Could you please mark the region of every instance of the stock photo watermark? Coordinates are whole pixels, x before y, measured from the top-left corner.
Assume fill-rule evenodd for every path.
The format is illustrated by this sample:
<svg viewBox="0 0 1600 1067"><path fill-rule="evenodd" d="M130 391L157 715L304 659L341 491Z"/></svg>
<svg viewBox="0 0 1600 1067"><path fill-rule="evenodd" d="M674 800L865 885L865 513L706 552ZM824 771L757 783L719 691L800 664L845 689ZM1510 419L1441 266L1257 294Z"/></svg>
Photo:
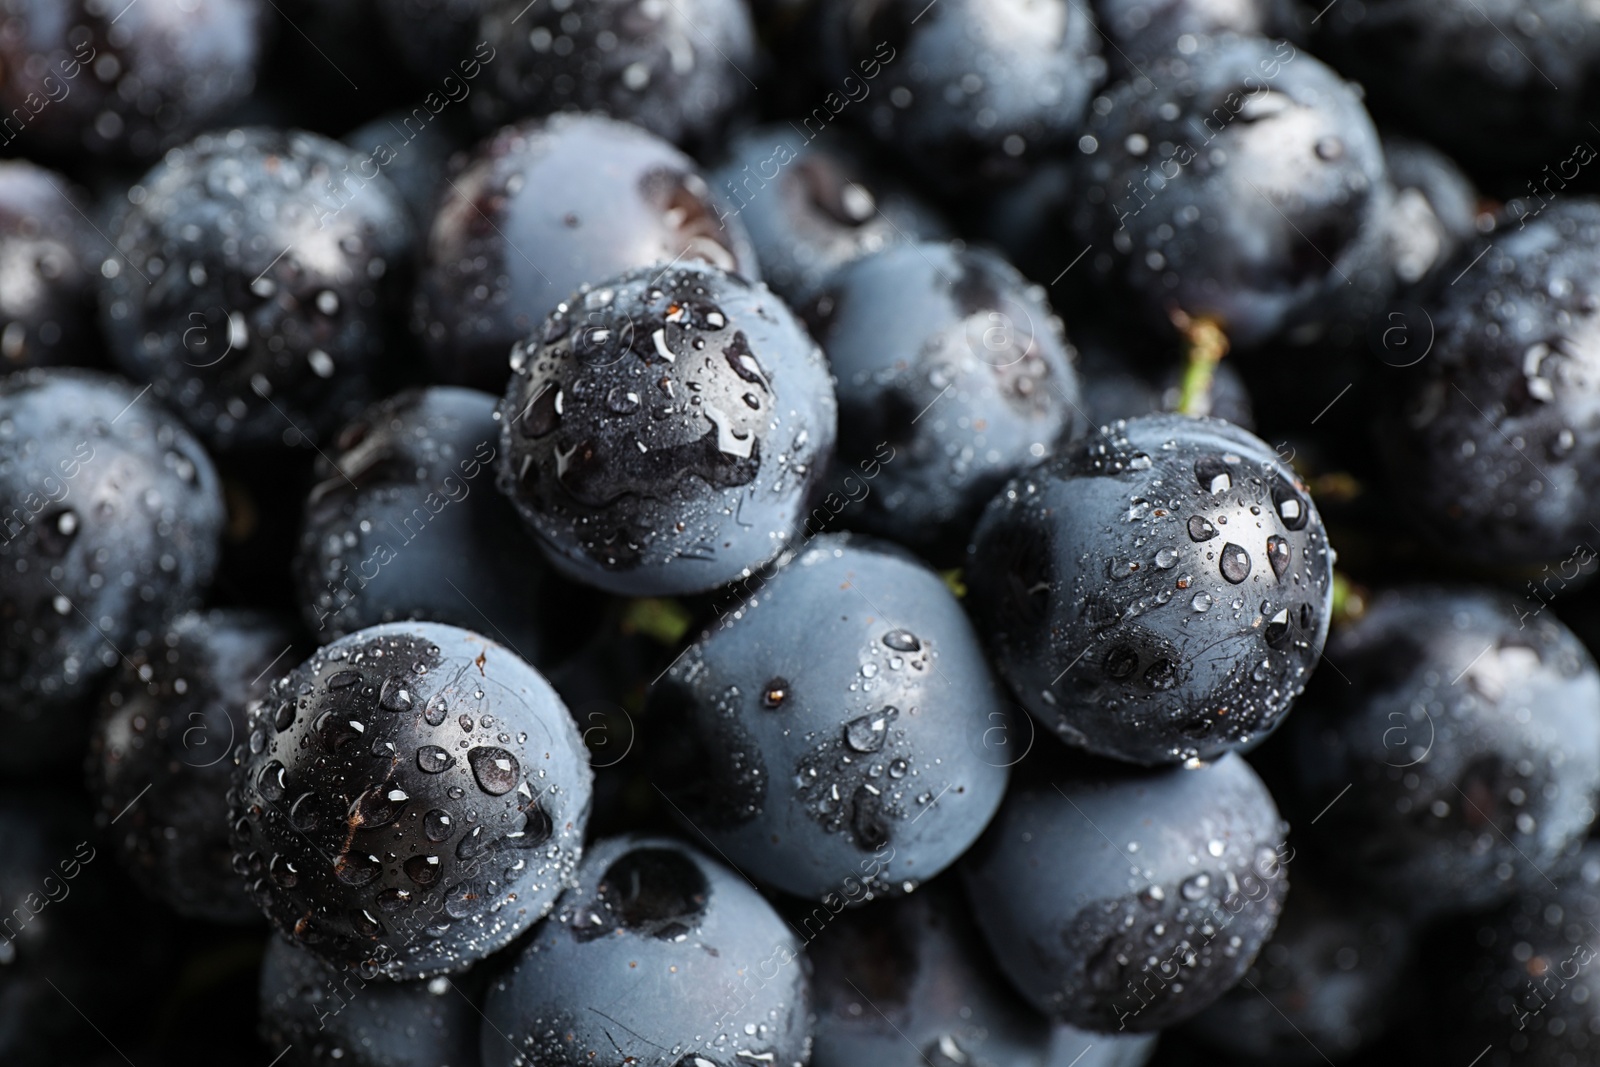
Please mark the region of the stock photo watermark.
<svg viewBox="0 0 1600 1067"><path fill-rule="evenodd" d="M1241 115L1260 105L1259 101L1270 89L1270 84L1298 54L1294 46L1286 41L1278 41L1273 59L1262 59L1258 65L1261 77L1247 76L1243 82L1246 92L1230 91L1212 111L1200 120L1205 133L1199 149L1189 140L1180 141L1157 165L1157 174L1149 175L1150 165L1143 166L1147 176L1137 186L1131 179L1128 183L1127 195L1110 207L1117 214L1119 235L1127 231L1126 219L1139 215L1165 188L1167 182L1176 180L1201 153L1202 148L1208 145ZM1139 133L1130 138L1129 150L1137 155L1149 150L1148 141Z"/></svg>
<svg viewBox="0 0 1600 1067"><path fill-rule="evenodd" d="M340 576L326 582L326 589L318 595L317 629L326 629L327 618L342 611L355 601L363 589L377 578L383 567L398 558L401 550L412 543L426 530L433 519L451 505L463 503L470 494L473 482L496 457L496 448L486 440L477 446L472 456L459 461L460 477L454 474L447 475L402 519L399 527L389 524L400 539L397 547L387 539L379 540L365 558L358 563L353 571L347 564L339 563ZM310 505L315 506L318 496L314 490Z"/></svg>
<svg viewBox="0 0 1600 1067"><path fill-rule="evenodd" d="M803 117L796 131L802 135L806 144L812 143L849 105L863 102L872 92L871 82L881 73L883 67L895 59L898 52L885 40L878 44L872 56L859 62L860 77L846 75L841 84L843 95L837 90L828 91L821 104ZM756 163L753 175L749 163L743 167L741 176L724 180L723 193L732 206L717 209L719 226L724 225L727 218L737 215L799 155L787 143L774 144L772 153ZM898 88L895 92L908 92Z"/></svg>

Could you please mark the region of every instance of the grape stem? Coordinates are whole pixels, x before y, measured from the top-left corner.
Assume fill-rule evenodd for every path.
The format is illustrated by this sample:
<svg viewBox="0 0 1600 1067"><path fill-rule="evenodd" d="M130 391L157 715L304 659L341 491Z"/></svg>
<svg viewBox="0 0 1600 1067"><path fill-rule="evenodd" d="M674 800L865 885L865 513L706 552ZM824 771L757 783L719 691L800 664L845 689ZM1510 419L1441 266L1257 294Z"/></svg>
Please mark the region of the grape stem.
<svg viewBox="0 0 1600 1067"><path fill-rule="evenodd" d="M1192 317L1180 310L1172 312L1172 320L1187 342L1186 364L1181 383L1178 412L1185 415L1198 416L1209 415L1211 408L1211 391L1217 365L1229 350L1229 342L1219 322L1209 317Z"/></svg>
<svg viewBox="0 0 1600 1067"><path fill-rule="evenodd" d="M1343 626L1359 620L1365 613L1368 593L1366 589L1351 580L1345 573L1335 570L1333 575L1332 588L1331 620L1333 626Z"/></svg>

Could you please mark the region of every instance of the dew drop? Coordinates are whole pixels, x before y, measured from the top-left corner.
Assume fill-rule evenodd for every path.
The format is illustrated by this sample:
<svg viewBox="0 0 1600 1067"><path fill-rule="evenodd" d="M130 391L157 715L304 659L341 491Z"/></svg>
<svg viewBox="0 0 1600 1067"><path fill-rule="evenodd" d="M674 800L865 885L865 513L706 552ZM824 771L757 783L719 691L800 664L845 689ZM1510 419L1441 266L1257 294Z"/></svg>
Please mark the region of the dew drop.
<svg viewBox="0 0 1600 1067"><path fill-rule="evenodd" d="M638 410L641 404L641 400L638 393L624 386L620 385L612 388L607 395L606 405L608 410L614 414L621 415L629 415Z"/></svg>
<svg viewBox="0 0 1600 1067"><path fill-rule="evenodd" d="M844 738L848 746L856 752L869 753L880 751L884 746L887 736L887 725L898 713L896 708L886 707L880 712L859 717L848 722L844 728Z"/></svg>
<svg viewBox="0 0 1600 1067"><path fill-rule="evenodd" d="M1275 508L1284 524L1289 530L1300 530L1306 525L1308 518L1308 510L1305 504L1295 492L1282 484L1274 487L1272 494Z"/></svg>
<svg viewBox="0 0 1600 1067"><path fill-rule="evenodd" d="M309 791L300 796L292 805L289 812L290 821L295 828L303 832L308 832L316 829L320 822L320 800L315 792Z"/></svg>
<svg viewBox="0 0 1600 1067"><path fill-rule="evenodd" d="M438 883L441 875L441 865L439 857L434 855L419 855L406 860L402 866L407 876L417 885L426 888Z"/></svg>
<svg viewBox="0 0 1600 1067"><path fill-rule="evenodd" d="M337 754L341 748L360 740L361 732L353 726L346 713L334 709L330 709L323 712L313 723L313 727L324 747L330 753Z"/></svg>
<svg viewBox="0 0 1600 1067"><path fill-rule="evenodd" d="M1107 653L1102 665L1105 672L1109 677L1119 680L1124 679L1132 675L1138 665L1139 658L1137 652L1126 646L1118 646Z"/></svg>
<svg viewBox="0 0 1600 1067"><path fill-rule="evenodd" d="M1176 683L1177 677L1176 667L1171 661L1165 658L1159 658L1145 671L1144 678L1145 683L1154 689L1161 690L1170 689Z"/></svg>
<svg viewBox="0 0 1600 1067"><path fill-rule="evenodd" d="M1194 473L1201 489L1215 495L1231 489L1233 484L1231 471L1226 461L1220 456L1211 455L1199 458L1194 465Z"/></svg>
<svg viewBox="0 0 1600 1067"><path fill-rule="evenodd" d="M275 855L268 867L268 874L273 883L281 888L288 889L295 887L299 881L299 873L292 862L281 855Z"/></svg>
<svg viewBox="0 0 1600 1067"><path fill-rule="evenodd" d="M547 382L539 393L531 400L518 417L517 424L524 437L534 439L546 436L556 428L560 421L562 392L556 384Z"/></svg>
<svg viewBox="0 0 1600 1067"><path fill-rule="evenodd" d="M1280 535L1270 535L1266 544L1268 561L1275 575L1281 578L1290 565L1291 559L1291 550L1288 540Z"/></svg>
<svg viewBox="0 0 1600 1067"><path fill-rule="evenodd" d="M367 789L351 807L349 818L352 828L373 828L387 825L396 819L410 798L406 792L391 781Z"/></svg>
<svg viewBox="0 0 1600 1067"><path fill-rule="evenodd" d="M453 827L452 817L442 809L432 809L424 815L422 824L424 833L429 841L436 843L446 840L451 834Z"/></svg>
<svg viewBox="0 0 1600 1067"><path fill-rule="evenodd" d="M884 635L882 641L889 648L900 652L909 653L918 651L921 647L919 639L909 631L904 629L895 629Z"/></svg>
<svg viewBox="0 0 1600 1067"><path fill-rule="evenodd" d="M1222 576L1231 584L1239 584L1247 578L1251 571L1252 561L1246 550L1236 544L1229 542L1222 549L1219 565Z"/></svg>
<svg viewBox="0 0 1600 1067"><path fill-rule="evenodd" d="M414 702L414 697L407 681L399 677L391 677L384 682L379 699L379 706L390 712L401 713L411 710Z"/></svg>
<svg viewBox="0 0 1600 1067"><path fill-rule="evenodd" d="M376 896L376 902L381 910L388 912L398 911L412 904L412 893L408 890L391 888L380 891Z"/></svg>
<svg viewBox="0 0 1600 1067"><path fill-rule="evenodd" d="M359 910L351 913L352 924L359 934L371 938L381 937L385 930L381 922L365 910Z"/></svg>
<svg viewBox="0 0 1600 1067"><path fill-rule="evenodd" d="M531 848L547 843L553 834L554 825L550 815L541 808L536 806L528 809L525 813L521 829L507 835L503 842L513 848Z"/></svg>
<svg viewBox="0 0 1600 1067"><path fill-rule="evenodd" d="M1290 629L1287 609L1281 609L1270 618L1264 630L1264 639L1270 647L1281 648L1286 644Z"/></svg>
<svg viewBox="0 0 1600 1067"><path fill-rule="evenodd" d="M329 677L326 683L327 690L341 690L359 684L362 679L359 671L351 670L343 670Z"/></svg>
<svg viewBox="0 0 1600 1067"><path fill-rule="evenodd" d="M334 872L339 881L347 886L360 887L369 884L378 878L381 872L381 862L376 856L355 852L346 852L339 855L334 861Z"/></svg>
<svg viewBox="0 0 1600 1067"><path fill-rule="evenodd" d="M857 845L864 850L874 850L889 842L889 830L881 812L881 798L865 785L861 785L854 792L851 803L852 809L851 827L854 832Z"/></svg>
<svg viewBox="0 0 1600 1067"><path fill-rule="evenodd" d="M280 800L284 794L286 786L286 768L280 761L272 760L262 768L257 777L257 786L263 797L272 803Z"/></svg>
<svg viewBox="0 0 1600 1067"><path fill-rule="evenodd" d="M416 755L417 763L420 769L426 773L434 774L442 772L454 764L455 760L445 749L436 745L424 745L419 748Z"/></svg>
<svg viewBox="0 0 1600 1067"><path fill-rule="evenodd" d="M503 795L515 788L520 778L520 766L512 754L501 748L478 746L468 751L467 758L479 787L486 793L493 796Z"/></svg>

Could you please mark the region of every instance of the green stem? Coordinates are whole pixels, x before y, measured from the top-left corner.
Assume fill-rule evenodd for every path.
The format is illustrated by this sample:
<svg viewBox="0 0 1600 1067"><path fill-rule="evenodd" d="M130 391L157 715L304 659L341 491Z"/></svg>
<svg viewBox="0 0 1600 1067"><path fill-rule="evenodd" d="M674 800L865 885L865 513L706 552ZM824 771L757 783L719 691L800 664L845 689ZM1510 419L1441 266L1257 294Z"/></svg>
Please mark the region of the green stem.
<svg viewBox="0 0 1600 1067"><path fill-rule="evenodd" d="M1335 570L1333 575L1331 612L1333 625L1341 626L1357 620L1364 614L1366 606L1366 591L1358 586L1340 571Z"/></svg>
<svg viewBox="0 0 1600 1067"><path fill-rule="evenodd" d="M1188 341L1186 365L1181 384L1178 410L1180 414L1195 416L1208 415L1211 409L1211 390L1217 365L1228 351L1228 341L1218 322L1209 318L1193 319L1179 311L1174 317L1175 323Z"/></svg>
<svg viewBox="0 0 1600 1067"><path fill-rule="evenodd" d="M964 582L963 571L960 567L940 571L940 576L946 585L957 598L963 598L967 592L967 587Z"/></svg>
<svg viewBox="0 0 1600 1067"><path fill-rule="evenodd" d="M642 633L668 646L677 644L688 630L692 620L688 611L677 601L667 598L638 598L628 602L624 614L622 626L625 632Z"/></svg>

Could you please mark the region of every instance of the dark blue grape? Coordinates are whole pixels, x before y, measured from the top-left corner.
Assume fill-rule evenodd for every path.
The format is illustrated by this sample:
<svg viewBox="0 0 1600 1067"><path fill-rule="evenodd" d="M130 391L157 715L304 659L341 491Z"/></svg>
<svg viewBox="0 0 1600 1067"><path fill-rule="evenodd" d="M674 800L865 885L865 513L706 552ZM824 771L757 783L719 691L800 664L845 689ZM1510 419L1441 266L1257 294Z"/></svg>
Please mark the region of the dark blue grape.
<svg viewBox="0 0 1600 1067"><path fill-rule="evenodd" d="M483 1067L585 1067L596 1062L632 1063L647 1067L734 1067L747 1063L803 1067L809 1054L809 984L799 941L771 906L742 877L674 839L626 835L596 842L578 870L577 884L519 953L511 972L492 984L484 1006Z"/></svg>
<svg viewBox="0 0 1600 1067"><path fill-rule="evenodd" d="M831 457L836 426L834 393L822 354L795 317L764 287L711 267L681 265L638 269L575 294L512 354L513 377L500 407L502 430L499 481L557 568L576 580L627 596L702 592L750 574L800 534L805 511Z"/></svg>
<svg viewBox="0 0 1600 1067"><path fill-rule="evenodd" d="M1029 710L1064 741L1103 755L1147 764L1209 757L1255 744L1281 722L1319 660L1331 610L1332 556L1320 518L1303 483L1261 440L1220 420L1161 415L1128 420L1091 435L1080 448L1014 481L989 505L969 551L969 607L1000 671Z"/></svg>
<svg viewBox="0 0 1600 1067"><path fill-rule="evenodd" d="M1104 763L1059 781L1038 783L1012 792L985 838L961 865L974 915L1001 969L1036 1009L1080 1028L1109 1032L1157 1030L1199 1013L1238 982L1274 929L1287 890L1285 828L1265 787L1241 757L1230 753L1214 763L1141 772Z"/></svg>
<svg viewBox="0 0 1600 1067"><path fill-rule="evenodd" d="M231 799L236 869L278 930L329 964L395 980L460 972L509 943L549 911L580 859L592 780L581 739L560 699L539 674L504 647L468 631L436 623L414 622L372 627L334 642L273 683L267 699L251 710L249 738L239 751Z"/></svg>
<svg viewBox="0 0 1600 1067"><path fill-rule="evenodd" d="M725 615L680 658L653 694L650 715L659 722L659 740L652 743L668 794L684 817L739 868L766 884L812 899L850 897L850 884L865 883L867 895L905 892L949 866L981 834L1005 791L1008 764L1022 757L1027 727L1013 723L969 622L939 577L898 550L838 535L825 535L784 565L733 588L742 598L717 605Z"/></svg>

